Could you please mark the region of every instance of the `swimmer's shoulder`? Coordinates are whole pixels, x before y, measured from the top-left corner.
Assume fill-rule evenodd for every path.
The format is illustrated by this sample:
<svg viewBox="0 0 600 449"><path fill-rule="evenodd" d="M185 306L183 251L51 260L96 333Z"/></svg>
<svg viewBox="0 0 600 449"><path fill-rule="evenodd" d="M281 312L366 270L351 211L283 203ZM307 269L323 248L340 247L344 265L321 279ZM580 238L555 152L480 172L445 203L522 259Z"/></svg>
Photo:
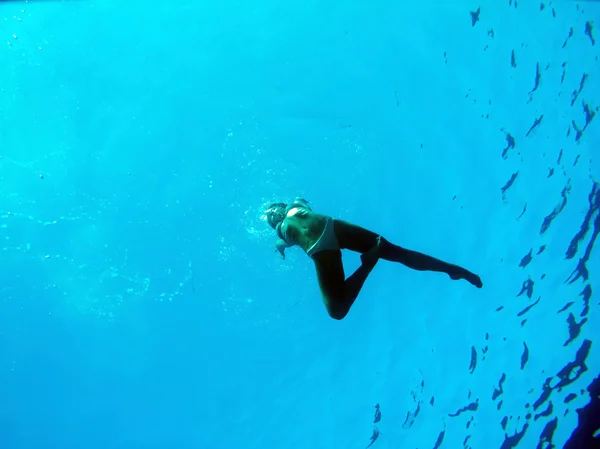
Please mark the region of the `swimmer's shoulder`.
<svg viewBox="0 0 600 449"><path fill-rule="evenodd" d="M296 198L293 203L288 206L286 212L286 216L289 217L299 215L297 216L307 215L313 211L309 204L307 200L300 198Z"/></svg>

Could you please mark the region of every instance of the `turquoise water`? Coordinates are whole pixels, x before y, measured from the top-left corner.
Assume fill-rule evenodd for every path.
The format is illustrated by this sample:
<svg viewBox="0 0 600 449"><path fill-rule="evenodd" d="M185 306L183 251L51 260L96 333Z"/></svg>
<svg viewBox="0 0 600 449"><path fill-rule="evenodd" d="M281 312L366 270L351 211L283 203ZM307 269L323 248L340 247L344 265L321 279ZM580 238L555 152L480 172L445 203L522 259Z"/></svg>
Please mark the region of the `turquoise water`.
<svg viewBox="0 0 600 449"><path fill-rule="evenodd" d="M535 448L562 447L578 424L576 410L591 401L587 388L600 371L598 285L600 102L600 3L592 2L354 2L103 2L0 2L0 447L4 449L270 448L303 449L406 448ZM378 231L394 243L462 265L482 275L482 291L441 274L418 272L380 261L348 316L342 321L330 320L322 304L312 263L300 249L291 249L283 262L274 251L275 236L261 214L266 203L292 200L296 195L308 198L316 210ZM347 274L360 265L358 254L344 253Z"/></svg>

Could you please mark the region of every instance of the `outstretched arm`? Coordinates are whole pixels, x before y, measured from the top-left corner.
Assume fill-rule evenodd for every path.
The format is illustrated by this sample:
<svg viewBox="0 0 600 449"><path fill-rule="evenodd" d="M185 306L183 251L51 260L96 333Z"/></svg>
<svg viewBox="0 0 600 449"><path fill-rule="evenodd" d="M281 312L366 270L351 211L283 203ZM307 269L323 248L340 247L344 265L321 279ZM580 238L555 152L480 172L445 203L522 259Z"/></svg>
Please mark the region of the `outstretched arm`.
<svg viewBox="0 0 600 449"><path fill-rule="evenodd" d="M307 200L302 198L296 197L295 201L294 199L294 204L297 204L302 206L311 211L312 211L308 201Z"/></svg>

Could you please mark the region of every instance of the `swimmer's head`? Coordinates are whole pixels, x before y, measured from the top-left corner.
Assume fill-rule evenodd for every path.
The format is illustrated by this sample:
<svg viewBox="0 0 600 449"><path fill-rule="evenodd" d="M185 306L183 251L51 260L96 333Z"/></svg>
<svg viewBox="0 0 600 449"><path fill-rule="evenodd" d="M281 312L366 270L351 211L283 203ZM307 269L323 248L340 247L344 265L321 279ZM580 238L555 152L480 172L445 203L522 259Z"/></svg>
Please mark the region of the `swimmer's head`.
<svg viewBox="0 0 600 449"><path fill-rule="evenodd" d="M285 203L272 203L269 207L265 212L266 218L267 216L267 221L272 228L275 229L277 225L283 221L285 217L285 210L287 206Z"/></svg>

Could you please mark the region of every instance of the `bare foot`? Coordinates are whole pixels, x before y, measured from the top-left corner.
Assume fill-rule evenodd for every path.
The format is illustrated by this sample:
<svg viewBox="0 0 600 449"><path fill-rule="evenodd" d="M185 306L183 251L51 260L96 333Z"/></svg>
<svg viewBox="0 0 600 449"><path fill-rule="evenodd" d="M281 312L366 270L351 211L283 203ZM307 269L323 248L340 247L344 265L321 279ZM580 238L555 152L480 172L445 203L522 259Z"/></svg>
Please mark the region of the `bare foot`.
<svg viewBox="0 0 600 449"><path fill-rule="evenodd" d="M451 279L456 280L464 279L465 280L478 288L482 288L483 285L480 277L477 275L465 269L460 267L456 267L456 268L452 273L448 273Z"/></svg>
<svg viewBox="0 0 600 449"><path fill-rule="evenodd" d="M385 243L385 242L381 236L377 236L377 243L367 252L360 255L362 264L375 264L379 260L382 247Z"/></svg>

